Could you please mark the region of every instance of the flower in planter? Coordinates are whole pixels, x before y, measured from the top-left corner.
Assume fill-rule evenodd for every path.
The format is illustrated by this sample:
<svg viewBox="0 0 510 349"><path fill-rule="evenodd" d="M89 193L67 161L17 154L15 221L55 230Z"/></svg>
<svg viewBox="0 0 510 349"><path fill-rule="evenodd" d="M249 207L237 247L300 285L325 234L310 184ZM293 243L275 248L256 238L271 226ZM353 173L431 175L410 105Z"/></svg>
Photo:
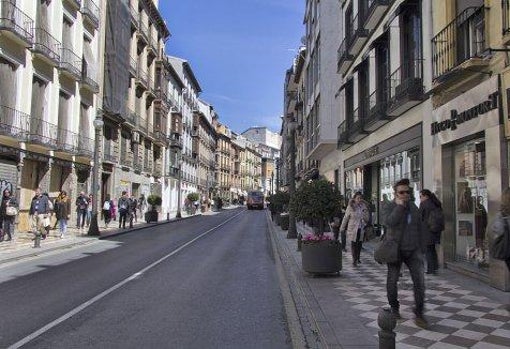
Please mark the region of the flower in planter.
<svg viewBox="0 0 510 349"><path fill-rule="evenodd" d="M303 235L302 240L304 242L311 242L330 241L334 241L334 235L331 233L325 233L320 235L312 233L313 232L308 232Z"/></svg>

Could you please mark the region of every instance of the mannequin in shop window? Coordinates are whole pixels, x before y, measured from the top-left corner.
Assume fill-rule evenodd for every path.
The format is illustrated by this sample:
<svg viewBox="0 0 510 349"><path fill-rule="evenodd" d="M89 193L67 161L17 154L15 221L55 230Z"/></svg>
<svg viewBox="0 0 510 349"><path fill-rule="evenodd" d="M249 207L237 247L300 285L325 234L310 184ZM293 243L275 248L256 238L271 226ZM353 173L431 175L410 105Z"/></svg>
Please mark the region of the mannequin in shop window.
<svg viewBox="0 0 510 349"><path fill-rule="evenodd" d="M488 223L487 212L483 204L483 197L478 195L475 205L475 231L476 247L480 249L484 253L484 244L486 233L486 228Z"/></svg>
<svg viewBox="0 0 510 349"><path fill-rule="evenodd" d="M472 195L471 190L469 187L465 187L462 192L459 199L459 212L462 213L473 213L473 199Z"/></svg>

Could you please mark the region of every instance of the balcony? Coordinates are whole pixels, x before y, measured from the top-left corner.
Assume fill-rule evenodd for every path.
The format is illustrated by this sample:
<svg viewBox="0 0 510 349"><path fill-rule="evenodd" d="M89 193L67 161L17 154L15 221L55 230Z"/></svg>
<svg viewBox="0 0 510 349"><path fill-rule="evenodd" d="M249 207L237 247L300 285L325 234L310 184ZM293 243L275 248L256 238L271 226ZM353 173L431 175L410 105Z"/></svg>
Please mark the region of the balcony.
<svg viewBox="0 0 510 349"><path fill-rule="evenodd" d="M143 167L143 171L148 173L152 173L153 169L153 167L151 163L148 158L145 158L144 160Z"/></svg>
<svg viewBox="0 0 510 349"><path fill-rule="evenodd" d="M368 39L369 31L363 27L363 19L359 17L359 12L353 19L351 23L351 29L352 31L348 37L348 47L349 54L355 56L359 53L361 49Z"/></svg>
<svg viewBox="0 0 510 349"><path fill-rule="evenodd" d="M364 28L368 30L374 30L377 25L390 5L391 0L368 0L368 11L364 23Z"/></svg>
<svg viewBox="0 0 510 349"><path fill-rule="evenodd" d="M56 146L57 146L56 150L69 153L75 153L77 149L78 143L78 134L69 130L65 129L59 128L57 132L58 136Z"/></svg>
<svg viewBox="0 0 510 349"><path fill-rule="evenodd" d="M343 74L347 71L348 67L352 64L353 60L353 56L347 51L347 38L344 38L338 50L338 59L337 72L341 74Z"/></svg>
<svg viewBox="0 0 510 349"><path fill-rule="evenodd" d="M348 132L346 119L340 123L340 124L338 128L337 141L337 148L340 149L345 149L350 143L348 137L349 132Z"/></svg>
<svg viewBox="0 0 510 349"><path fill-rule="evenodd" d="M374 131L379 128L390 120L392 118L387 114L388 98L388 89L380 89L374 91L368 98L368 104L369 109L365 119L364 126L364 130L370 132Z"/></svg>
<svg viewBox="0 0 510 349"><path fill-rule="evenodd" d="M79 10L81 6L82 0L65 0L62 2L65 2L69 4L73 9Z"/></svg>
<svg viewBox="0 0 510 349"><path fill-rule="evenodd" d="M145 89L148 89L148 75L146 71L140 68L142 67L138 66L137 71L136 85L140 86Z"/></svg>
<svg viewBox="0 0 510 349"><path fill-rule="evenodd" d="M92 73L91 69L88 68L88 63L84 60L82 62L82 74L80 82L82 87L87 89L91 91L93 93L98 93L99 91L99 85L96 80L97 80L93 73Z"/></svg>
<svg viewBox="0 0 510 349"><path fill-rule="evenodd" d="M130 58L130 62L129 71L132 77L135 78L137 77L137 60L135 58L131 57Z"/></svg>
<svg viewBox="0 0 510 349"><path fill-rule="evenodd" d="M178 178L179 176L179 168L174 166L178 166L176 165L171 165L165 172L165 176L169 177Z"/></svg>
<svg viewBox="0 0 510 349"><path fill-rule="evenodd" d="M32 47L34 32L33 34L34 21L27 15L17 7L15 3L10 0L0 0L0 34L5 36L26 47Z"/></svg>
<svg viewBox="0 0 510 349"><path fill-rule="evenodd" d="M148 46L148 53L153 56L157 56L158 44L158 35L154 33L153 29L151 28L152 29L148 29L148 41L149 45Z"/></svg>
<svg viewBox="0 0 510 349"><path fill-rule="evenodd" d="M94 140L88 137L79 134L78 137L77 151L77 155L82 156L88 157L92 157L94 153Z"/></svg>
<svg viewBox="0 0 510 349"><path fill-rule="evenodd" d="M123 166L129 167L133 167L133 161L132 157L129 157L127 150L120 153L120 165Z"/></svg>
<svg viewBox="0 0 510 349"><path fill-rule="evenodd" d="M60 67L62 73L67 73L73 78L77 80L81 79L81 71L82 59L74 53L71 49L62 47L61 50L61 58L59 67Z"/></svg>
<svg viewBox="0 0 510 349"><path fill-rule="evenodd" d="M36 117L31 117L29 124L29 141L34 143L40 145L54 149L57 147L57 139L58 129L57 125L48 122Z"/></svg>
<svg viewBox="0 0 510 349"><path fill-rule="evenodd" d="M353 111L352 115L352 119L348 121L349 129L349 133L348 138L349 142L354 143L358 142L360 140L365 137L367 133L363 130L363 125L365 117L365 107L362 105Z"/></svg>
<svg viewBox="0 0 510 349"><path fill-rule="evenodd" d="M43 58L50 64L53 66L58 66L60 62L60 53L61 43L54 37L44 28L35 28L35 38L32 49L33 53Z"/></svg>
<svg viewBox="0 0 510 349"><path fill-rule="evenodd" d="M136 123L139 118L139 114L134 111L130 109L128 109L124 118L126 122L134 127L135 125L136 127Z"/></svg>
<svg viewBox="0 0 510 349"><path fill-rule="evenodd" d="M105 162L114 163L114 165L117 161L117 157L114 150L115 144L114 146L114 141L110 140L104 139L104 144L103 161Z"/></svg>
<svg viewBox="0 0 510 349"><path fill-rule="evenodd" d="M100 11L99 7L97 6L93 0L83 0L83 4L81 10L82 13L85 19L89 21L93 26L93 27L97 29L99 27Z"/></svg>
<svg viewBox="0 0 510 349"><path fill-rule="evenodd" d="M135 121L137 122L136 125L139 131L143 133L144 135L148 135L148 133L147 120L140 118L139 118Z"/></svg>
<svg viewBox="0 0 510 349"><path fill-rule="evenodd" d="M403 113L421 102L425 99L422 75L423 71L422 67L423 61L419 59L404 62L396 71L391 74L390 79L390 96L388 107L388 116L399 116Z"/></svg>
<svg viewBox="0 0 510 349"><path fill-rule="evenodd" d="M20 141L26 141L27 139L30 119L30 115L22 112L18 110L5 106L0 106L0 135L11 137L16 139Z"/></svg>
<svg viewBox="0 0 510 349"><path fill-rule="evenodd" d="M149 30L148 25L144 23L141 19L139 19L137 35L138 42L142 44L142 46L146 46L149 42L149 38L148 34Z"/></svg>
<svg viewBox="0 0 510 349"><path fill-rule="evenodd" d="M453 85L459 80L467 76L471 76L475 72L480 72L487 68L489 64L488 53L488 44L486 38L485 11L489 11L483 6L481 7L469 7L460 14L449 24L432 39L432 50L433 78L435 86L446 83Z"/></svg>
<svg viewBox="0 0 510 349"><path fill-rule="evenodd" d="M172 132L168 139L169 141L169 147L171 148L175 148L182 149L183 147L183 141L180 134L175 132Z"/></svg>
<svg viewBox="0 0 510 349"><path fill-rule="evenodd" d="M130 17L132 26L136 29L139 27L139 21L140 13L137 8L133 7L135 6L130 5Z"/></svg>

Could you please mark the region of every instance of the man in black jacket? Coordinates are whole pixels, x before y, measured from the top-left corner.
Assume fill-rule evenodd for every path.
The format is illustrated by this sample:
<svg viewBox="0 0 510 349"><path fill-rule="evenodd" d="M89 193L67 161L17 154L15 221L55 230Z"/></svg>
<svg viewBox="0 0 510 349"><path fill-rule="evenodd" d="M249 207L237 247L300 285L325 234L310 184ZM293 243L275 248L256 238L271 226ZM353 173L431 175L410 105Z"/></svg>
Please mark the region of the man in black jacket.
<svg viewBox="0 0 510 349"><path fill-rule="evenodd" d="M384 213L387 238L399 242L399 262L388 264L387 283L387 296L392 312L398 320L400 317L400 304L398 300L398 290L397 285L400 274L402 263L405 263L409 268L413 284L415 303L414 311L416 324L421 327L427 327L427 322L424 317L424 308L425 290L423 254L425 250L425 237L422 233L420 214L418 209L415 204L411 200L411 190L408 179L402 179L394 185L395 200L387 205L385 214Z"/></svg>
<svg viewBox="0 0 510 349"><path fill-rule="evenodd" d="M32 199L29 211L29 214L31 229L35 236L34 239L34 248L40 248L41 235L46 233L44 225L44 219L48 218L50 212L49 201L48 197L42 194L41 188L37 188L35 195Z"/></svg>

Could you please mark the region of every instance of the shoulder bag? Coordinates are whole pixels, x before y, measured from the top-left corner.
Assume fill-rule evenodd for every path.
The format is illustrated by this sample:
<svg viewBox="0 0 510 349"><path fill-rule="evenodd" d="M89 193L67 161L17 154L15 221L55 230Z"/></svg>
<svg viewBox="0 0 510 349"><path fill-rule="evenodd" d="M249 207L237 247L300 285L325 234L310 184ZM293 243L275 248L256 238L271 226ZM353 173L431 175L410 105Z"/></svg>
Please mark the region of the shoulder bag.
<svg viewBox="0 0 510 349"><path fill-rule="evenodd" d="M386 234L384 234L376 245L374 251L374 257L375 261L381 264L388 264L395 263L399 261L399 244L397 241L386 238Z"/></svg>
<svg viewBox="0 0 510 349"><path fill-rule="evenodd" d="M489 251L492 257L496 259L502 260L506 260L510 258L510 229L506 217L500 216L499 218L502 220L503 230L497 229L492 229L492 235L490 240Z"/></svg>

